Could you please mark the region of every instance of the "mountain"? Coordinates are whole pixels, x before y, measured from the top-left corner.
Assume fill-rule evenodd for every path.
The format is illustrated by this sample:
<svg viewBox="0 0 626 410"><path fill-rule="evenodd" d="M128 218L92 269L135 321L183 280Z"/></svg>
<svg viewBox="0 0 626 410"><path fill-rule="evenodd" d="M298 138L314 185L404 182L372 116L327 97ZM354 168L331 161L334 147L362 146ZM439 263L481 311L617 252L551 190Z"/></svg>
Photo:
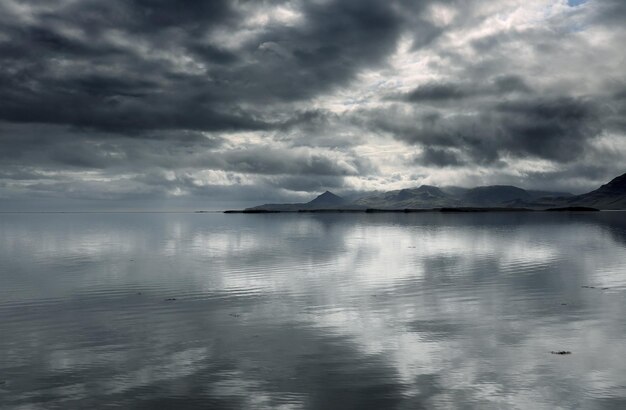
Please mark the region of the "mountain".
<svg viewBox="0 0 626 410"><path fill-rule="evenodd" d="M525 201L529 201L533 198L528 192L520 188L513 186L496 185L492 186L484 186L473 188L464 193L461 198L463 203L472 206L501 206L505 203L518 200Z"/></svg>
<svg viewBox="0 0 626 410"><path fill-rule="evenodd" d="M568 206L587 206L602 209L626 209L626 174L624 174L615 178L608 183L595 190L588 193L571 197L566 200Z"/></svg>
<svg viewBox="0 0 626 410"><path fill-rule="evenodd" d="M325 192L317 197L311 201L305 204L306 207L312 209L320 209L332 207L338 207L347 204L345 200L329 191L325 191Z"/></svg>
<svg viewBox="0 0 626 410"><path fill-rule="evenodd" d="M540 207L544 205L549 208L557 197L568 197L573 195L568 193L541 191L529 191L513 186L497 185L472 188L450 187L440 188L433 186L423 185L418 188L406 189L378 193L358 199L353 203L371 208L386 209L422 209L446 207ZM541 199L540 203L534 204Z"/></svg>
<svg viewBox="0 0 626 410"><path fill-rule="evenodd" d="M532 190L526 190L531 196L534 199L560 198L563 198L575 196L571 193L567 192L550 191Z"/></svg>
<svg viewBox="0 0 626 410"><path fill-rule="evenodd" d="M387 209L420 208L450 207L459 205L458 201L451 195L446 193L438 187L423 185L417 188L396 190L380 193L359 199L354 202L357 205L373 208Z"/></svg>
<svg viewBox="0 0 626 410"><path fill-rule="evenodd" d="M391 191L362 193L360 198L352 196L346 199L327 191L306 203L282 204L266 204L247 209L247 211L286 211L335 209L350 210L364 210L369 208L394 210L468 207L545 209L560 207L591 207L601 209L626 209L626 173L595 190L581 195L575 195L565 192L526 190L515 186L505 185L482 186L473 188L449 187L440 188L428 185Z"/></svg>
<svg viewBox="0 0 626 410"><path fill-rule="evenodd" d="M445 186L441 188L440 189L445 193L457 198L460 197L467 192L470 188L454 186Z"/></svg>
<svg viewBox="0 0 626 410"><path fill-rule="evenodd" d="M245 209L249 211L269 210L278 211L292 211L318 209L329 209L342 208L347 207L351 209L350 202L336 195L329 191L326 191L309 202L305 203L279 204L267 204Z"/></svg>

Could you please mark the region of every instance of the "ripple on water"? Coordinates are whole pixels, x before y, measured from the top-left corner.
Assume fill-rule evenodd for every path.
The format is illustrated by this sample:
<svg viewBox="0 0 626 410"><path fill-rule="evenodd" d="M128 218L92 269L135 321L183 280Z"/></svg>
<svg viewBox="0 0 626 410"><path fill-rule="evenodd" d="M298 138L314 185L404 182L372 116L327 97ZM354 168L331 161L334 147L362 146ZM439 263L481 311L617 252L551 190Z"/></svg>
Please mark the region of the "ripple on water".
<svg viewBox="0 0 626 410"><path fill-rule="evenodd" d="M58 221L54 217L0 216L0 369L0 405L29 407L146 406L240 408L328 408L339 402L354 407L448 408L463 405L476 408L619 408L626 400L626 363L615 358L626 356L626 302L626 242L620 233L623 215L599 213L582 219L555 215L297 215L140 214L130 215L65 215ZM562 357L550 351L572 351Z"/></svg>

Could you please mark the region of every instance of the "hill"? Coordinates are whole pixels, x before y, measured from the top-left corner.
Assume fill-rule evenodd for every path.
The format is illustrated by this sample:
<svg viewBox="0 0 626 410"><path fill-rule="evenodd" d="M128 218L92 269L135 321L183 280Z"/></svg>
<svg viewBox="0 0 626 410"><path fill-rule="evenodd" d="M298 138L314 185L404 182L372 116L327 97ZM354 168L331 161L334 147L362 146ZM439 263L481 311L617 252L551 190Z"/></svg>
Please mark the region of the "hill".
<svg viewBox="0 0 626 410"><path fill-rule="evenodd" d="M567 199L568 205L595 207L595 208L611 210L620 209L626 209L626 174L624 174L615 178L608 183L595 190L588 193L572 197Z"/></svg>

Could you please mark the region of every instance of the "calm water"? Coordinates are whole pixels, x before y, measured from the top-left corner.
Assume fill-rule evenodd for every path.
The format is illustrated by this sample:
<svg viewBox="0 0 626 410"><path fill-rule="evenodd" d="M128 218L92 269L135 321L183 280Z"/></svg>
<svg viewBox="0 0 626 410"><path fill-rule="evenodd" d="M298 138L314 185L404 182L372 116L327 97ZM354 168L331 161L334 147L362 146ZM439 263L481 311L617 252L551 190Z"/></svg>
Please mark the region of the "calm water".
<svg viewBox="0 0 626 410"><path fill-rule="evenodd" d="M0 408L100 408L110 404L125 408L367 408L384 409L491 408L574 409L626 408L626 212L607 212L591 214L316 214L294 215L153 214L0 214ZM558 350L572 351L572 355L552 355Z"/></svg>

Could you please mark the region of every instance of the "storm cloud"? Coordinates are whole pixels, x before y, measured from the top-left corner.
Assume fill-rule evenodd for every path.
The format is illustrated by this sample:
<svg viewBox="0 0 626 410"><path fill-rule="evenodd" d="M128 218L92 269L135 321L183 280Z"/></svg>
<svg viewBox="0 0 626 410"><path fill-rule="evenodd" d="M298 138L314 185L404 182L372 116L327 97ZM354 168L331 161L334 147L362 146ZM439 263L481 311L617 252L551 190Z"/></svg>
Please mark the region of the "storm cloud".
<svg viewBox="0 0 626 410"><path fill-rule="evenodd" d="M622 63L626 6L618 0L497 2L443 0L387 1L353 0L181 1L146 0L134 1L8 0L0 4L0 194L7 204L41 198L143 200L189 199L192 204L242 201L243 206L264 200L301 200L327 189L340 192L412 187L423 183L449 185L512 183L530 188L587 190L625 171L626 96Z"/></svg>

